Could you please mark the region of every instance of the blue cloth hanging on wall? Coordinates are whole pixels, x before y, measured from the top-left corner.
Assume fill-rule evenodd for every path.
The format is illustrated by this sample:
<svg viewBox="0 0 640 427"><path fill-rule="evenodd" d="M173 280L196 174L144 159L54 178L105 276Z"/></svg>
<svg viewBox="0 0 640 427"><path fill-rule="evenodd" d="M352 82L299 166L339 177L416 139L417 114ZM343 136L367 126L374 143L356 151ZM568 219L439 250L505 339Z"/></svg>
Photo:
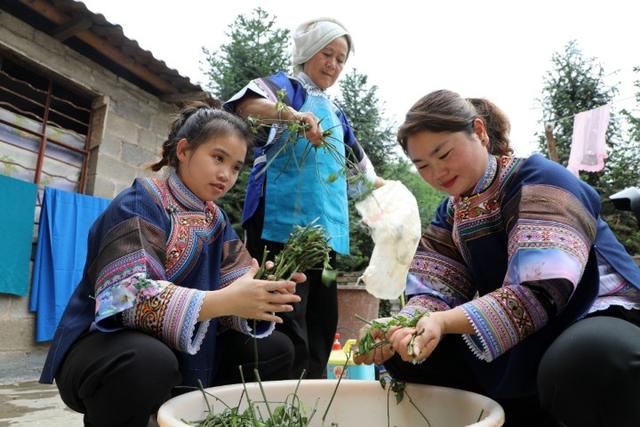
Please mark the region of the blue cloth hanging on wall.
<svg viewBox="0 0 640 427"><path fill-rule="evenodd" d="M69 299L82 277L87 251L87 238L90 228L99 215L109 206L110 200L81 194L46 188L44 194L40 217L38 243L34 265L30 304L30 310L36 312L36 342L51 340Z"/></svg>
<svg viewBox="0 0 640 427"><path fill-rule="evenodd" d="M0 175L0 200L3 206L0 210L0 235L4 244L0 245L0 293L6 293L21 296L26 296L29 282L29 266L31 258L37 187L35 184Z"/></svg>

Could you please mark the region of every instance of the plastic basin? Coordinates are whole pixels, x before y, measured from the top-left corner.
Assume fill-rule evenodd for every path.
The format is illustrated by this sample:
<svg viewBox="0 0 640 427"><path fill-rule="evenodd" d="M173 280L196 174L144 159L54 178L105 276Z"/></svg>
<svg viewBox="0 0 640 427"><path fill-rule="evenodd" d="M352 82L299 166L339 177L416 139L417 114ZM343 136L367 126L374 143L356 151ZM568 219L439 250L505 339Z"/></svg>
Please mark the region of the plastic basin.
<svg viewBox="0 0 640 427"><path fill-rule="evenodd" d="M364 426L369 427L387 427L387 406L389 410L390 425L401 427L427 426L426 422L412 405L406 395L400 404L396 405L393 391L389 397L389 404L387 405L387 391L382 388L378 381L342 380L327 416L324 425L329 426L333 423L337 423L339 427ZM429 420L431 427L460 427L464 426L485 427L493 427L502 426L504 422L504 411L498 403L485 396L452 388L413 384L407 384L406 390L420 410ZM194 391L176 397L164 403L158 411L157 420L161 427L179 427L189 426L181 420L191 421L202 420L207 416L207 407L201 391ZM306 414L310 415L314 407L318 409L311 421L311 426L323 426L322 417L328 404L336 384L336 380L303 380L300 385L297 394L306 407ZM294 392L297 382L296 380L262 382L262 384L272 409ZM224 386L208 388L207 391L231 406L237 405L243 390L242 383ZM248 383L246 387L252 401L264 400L256 383ZM215 412L224 410L224 405L208 395L209 402ZM263 404L259 404L261 414L266 415L267 411ZM246 397L239 408L246 409Z"/></svg>

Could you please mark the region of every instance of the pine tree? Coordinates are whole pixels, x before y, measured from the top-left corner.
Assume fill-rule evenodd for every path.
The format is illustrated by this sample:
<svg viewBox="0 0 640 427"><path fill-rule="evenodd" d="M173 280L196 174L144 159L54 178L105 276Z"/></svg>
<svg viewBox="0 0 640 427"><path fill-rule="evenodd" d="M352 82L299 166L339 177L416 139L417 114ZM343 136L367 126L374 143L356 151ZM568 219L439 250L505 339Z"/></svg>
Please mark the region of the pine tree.
<svg viewBox="0 0 640 427"><path fill-rule="evenodd" d="M218 98L223 101L227 100L253 79L273 74L279 71L285 71L290 67L289 46L289 30L277 28L275 17L259 7L247 15L239 15L229 27L227 34L229 41L221 46L217 51L211 51L204 48L206 72L209 78L208 86ZM249 172L251 168L248 166L243 169L236 184L219 202L228 214L236 232L241 233L241 219Z"/></svg>
<svg viewBox="0 0 640 427"><path fill-rule="evenodd" d="M573 128L573 122L575 114L605 105L610 102L617 93L617 89L606 85L604 81L605 70L594 58L585 58L577 45L576 41L570 41L562 53L555 52L552 57L553 69L546 74L544 81L542 103L544 121L552 123L560 163L566 166L569 158ZM617 123L614 116L607 133L607 141L611 142L612 138L617 132ZM538 135L540 152L548 153L548 149L544 135Z"/></svg>
<svg viewBox="0 0 640 427"><path fill-rule="evenodd" d="M625 118L628 130L625 140L626 149L623 150L625 161L624 176L621 180L625 186L640 186L640 116L634 115L633 111L623 109L621 114ZM640 79L633 82L636 89L635 98L638 107L640 107ZM640 74L640 67L635 67L634 72Z"/></svg>
<svg viewBox="0 0 640 427"><path fill-rule="evenodd" d="M354 69L339 82L341 94L339 102L349 121L359 142L362 146L379 174L385 169L387 165L394 157L393 149L395 145L395 136L392 127L384 117L384 112L377 94L378 89L376 85L368 86L368 76Z"/></svg>
<svg viewBox="0 0 640 427"><path fill-rule="evenodd" d="M575 114L605 105L611 102L618 92L616 86L609 86L604 82L605 71L602 65L597 62L595 58L586 58L575 41L570 41L562 52L552 54L553 69L544 78L543 96L541 100L544 120L553 124L553 132L556 142L559 161L562 165L567 166L570 153L574 119ZM580 172L580 177L594 187L600 194L602 202L601 216L609 224L620 241L633 253L640 250L640 244L629 239L629 221L614 209L608 198L612 193L629 185L634 176L637 183L639 156L638 146L625 140L616 113L612 110L611 117L606 136L608 152L604 171L592 173L588 172ZM548 149L544 135L538 135L540 152L547 153Z"/></svg>
<svg viewBox="0 0 640 427"><path fill-rule="evenodd" d="M258 6L248 15L239 15L229 27L227 34L229 41L221 46L218 51L211 51L203 47L203 51L205 55L205 70L209 78L209 88L223 101L228 99L252 79L270 75L276 72L288 70L290 66L289 47L289 30L276 27L276 18Z"/></svg>
<svg viewBox="0 0 640 427"><path fill-rule="evenodd" d="M624 166L620 168L618 174L611 180L620 183L612 189L616 191L624 188L630 186L640 187L640 118L631 111L627 110L623 110L622 115L626 120L628 131L624 142L625 148L623 152L625 168ZM608 220L616 226L620 240L629 251L629 252L636 255L640 254L640 232L635 217L631 212L614 211L610 213ZM640 79L633 82L636 89L635 98L637 105L640 106ZM640 67L635 67L634 71L640 74Z"/></svg>

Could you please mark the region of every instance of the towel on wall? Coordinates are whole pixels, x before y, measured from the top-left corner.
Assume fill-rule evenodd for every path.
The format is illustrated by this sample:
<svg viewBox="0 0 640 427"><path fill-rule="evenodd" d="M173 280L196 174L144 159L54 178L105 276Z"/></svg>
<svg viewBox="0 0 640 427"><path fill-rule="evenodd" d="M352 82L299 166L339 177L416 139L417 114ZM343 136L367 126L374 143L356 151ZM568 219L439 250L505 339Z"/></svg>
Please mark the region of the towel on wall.
<svg viewBox="0 0 640 427"><path fill-rule="evenodd" d="M87 239L90 228L99 215L106 209L111 200L87 195L45 188L40 218L40 223L30 302L30 310L36 312L36 341L47 341L52 339L56 328L69 299L82 276L87 252Z"/></svg>
<svg viewBox="0 0 640 427"><path fill-rule="evenodd" d="M0 235L4 244L0 246L0 293L6 293L21 296L26 296L29 282L29 268L32 250L33 234L37 187L35 184L5 176L0 174L0 197L3 207L0 211Z"/></svg>

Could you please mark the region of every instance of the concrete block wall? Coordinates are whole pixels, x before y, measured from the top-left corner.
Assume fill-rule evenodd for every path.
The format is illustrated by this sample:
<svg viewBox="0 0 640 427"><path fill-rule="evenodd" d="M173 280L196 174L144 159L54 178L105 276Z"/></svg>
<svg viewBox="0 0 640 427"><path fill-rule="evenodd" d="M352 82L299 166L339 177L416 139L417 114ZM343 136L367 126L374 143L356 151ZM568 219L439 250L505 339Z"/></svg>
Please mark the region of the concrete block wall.
<svg viewBox="0 0 640 427"><path fill-rule="evenodd" d="M159 159L162 143L168 133L169 118L175 108L107 70L49 36L4 12L0 11L0 49L22 59L44 74L56 76L56 80L66 81L68 85L94 97L93 110L90 167L86 190L88 194L106 198L112 198L132 183L134 178L148 174L144 169L144 165ZM28 311L28 297L18 297L0 294L0 383L7 383L18 379L37 378L48 347L46 344L37 344L34 339L34 315Z"/></svg>
<svg viewBox="0 0 640 427"><path fill-rule="evenodd" d="M9 295L0 294L0 384L25 379L33 379L38 377L45 359L48 348L47 344L39 344L34 341L35 318L28 310L28 298Z"/></svg>
<svg viewBox="0 0 640 427"><path fill-rule="evenodd" d="M162 143L166 138L171 114L175 111L173 107L154 98L147 99L129 91L125 91L118 87L110 91L111 96L102 98L106 107L106 113L103 122L104 131L100 141L92 141L92 145L97 147L97 157L93 157L87 187L89 193L101 197L112 198L133 182L134 178L150 174L145 167L160 158Z"/></svg>

